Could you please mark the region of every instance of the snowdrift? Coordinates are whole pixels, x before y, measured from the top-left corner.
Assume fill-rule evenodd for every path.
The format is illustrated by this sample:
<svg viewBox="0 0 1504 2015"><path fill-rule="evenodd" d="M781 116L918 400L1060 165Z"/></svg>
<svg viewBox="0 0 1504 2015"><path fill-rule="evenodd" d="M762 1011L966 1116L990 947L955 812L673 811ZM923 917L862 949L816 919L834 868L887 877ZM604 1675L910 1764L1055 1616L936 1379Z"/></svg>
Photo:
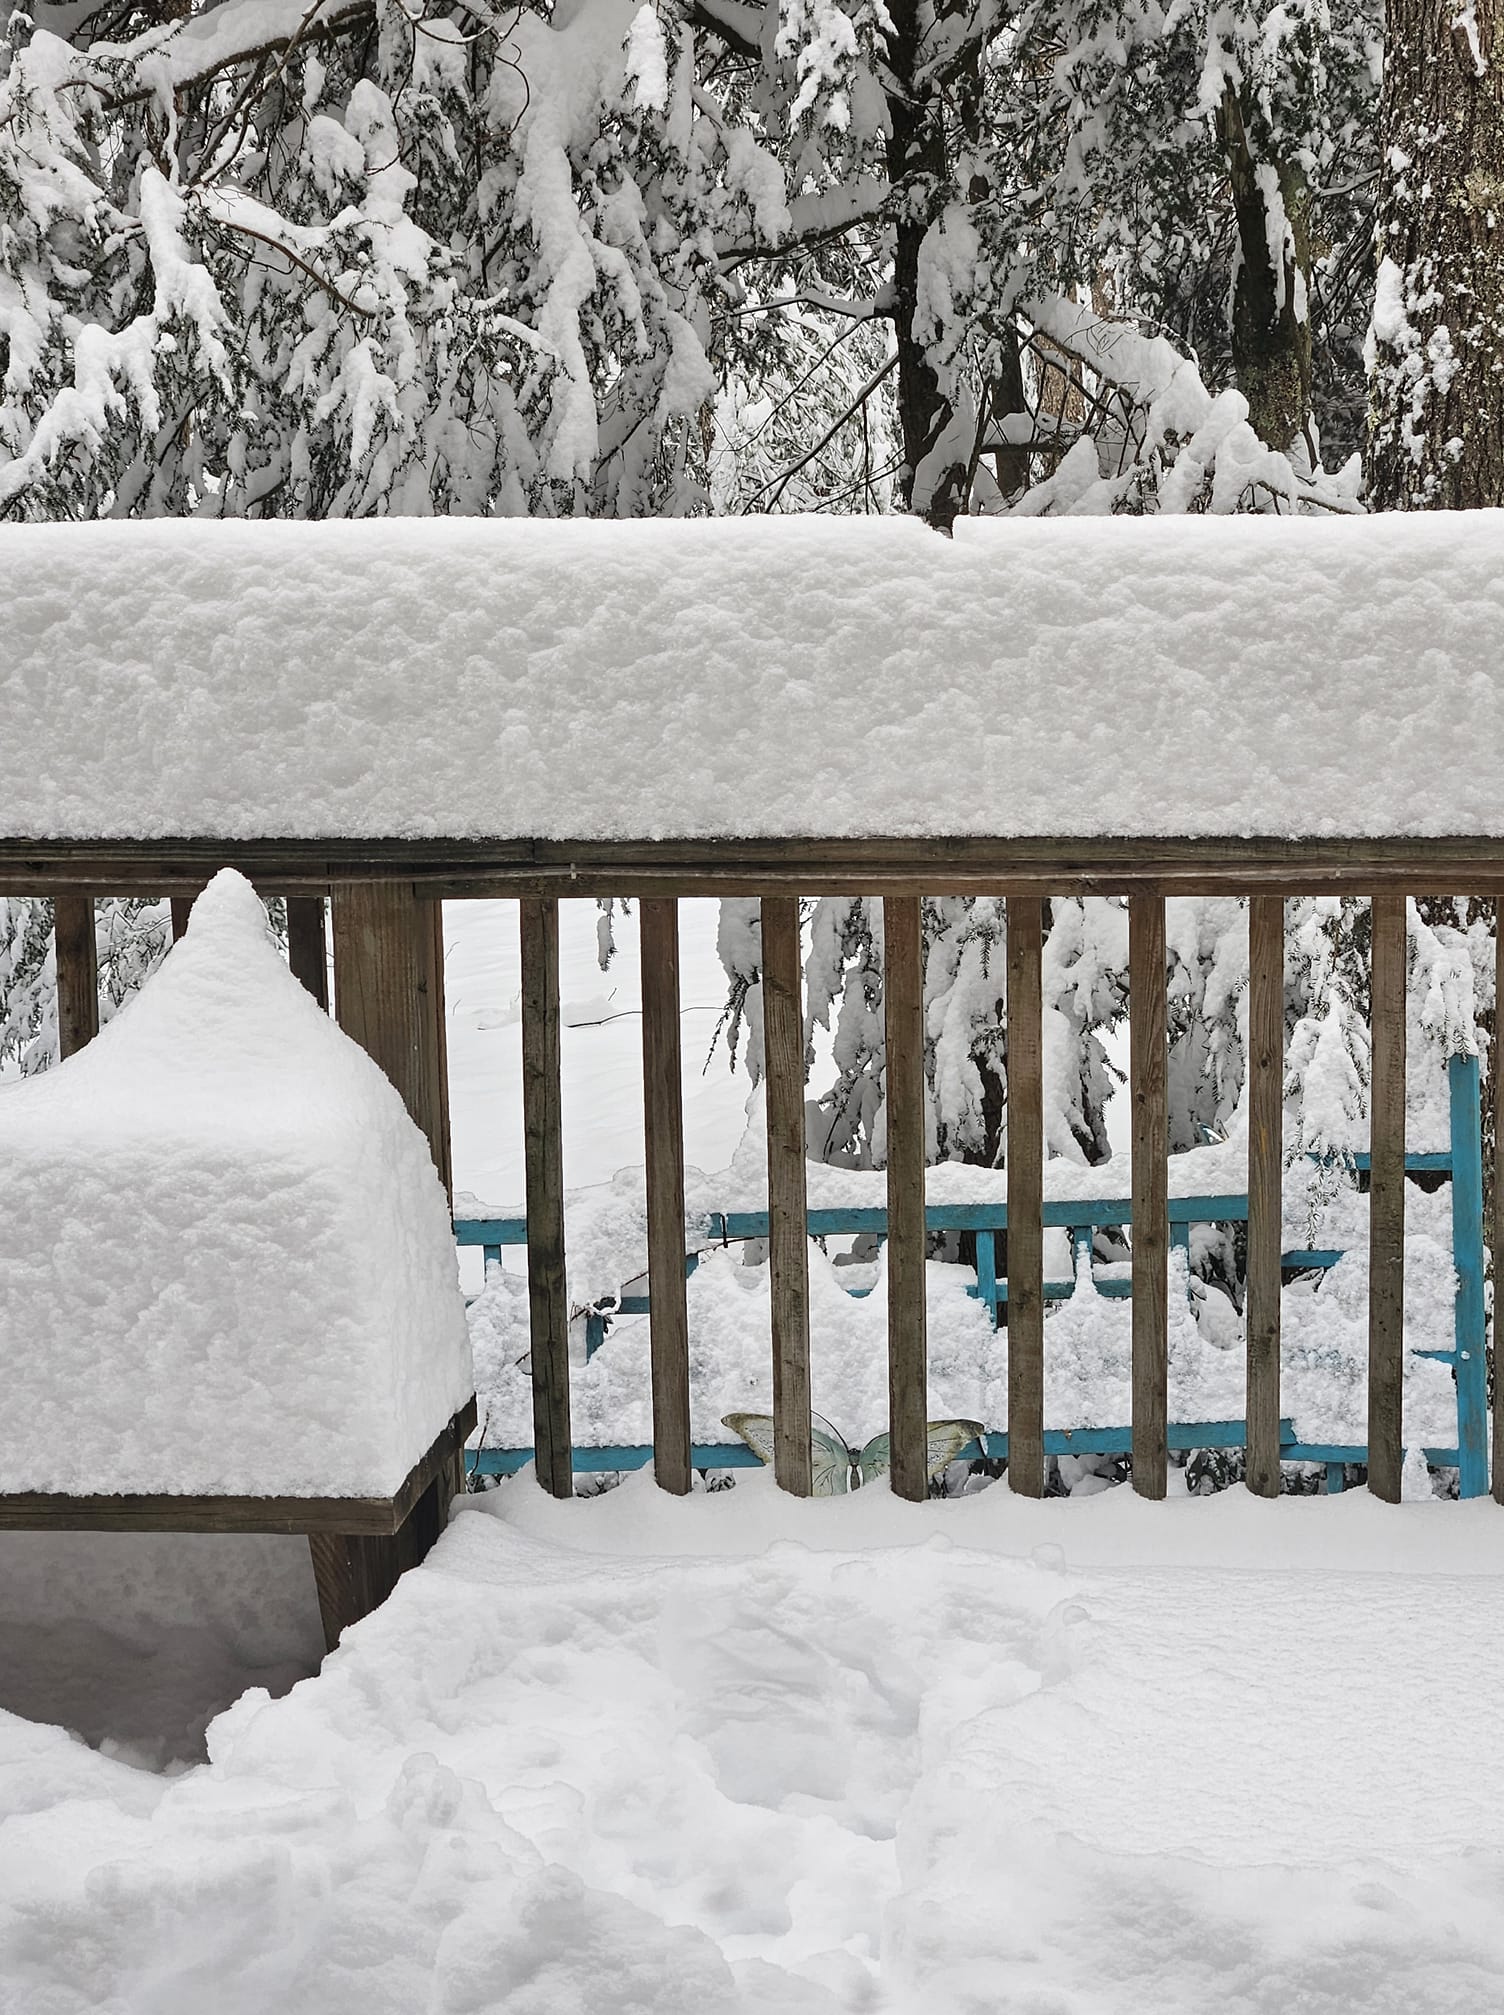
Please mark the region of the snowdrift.
<svg viewBox="0 0 1504 2015"><path fill-rule="evenodd" d="M424 1141L389 1082L293 980L268 938L264 909L247 881L226 870L196 902L189 931L139 996L82 1051L56 1069L0 1091L0 1491L315 1496L389 1495L474 1389L446 1201Z"/></svg>
<svg viewBox="0 0 1504 2015"><path fill-rule="evenodd" d="M8 528L0 610L8 645L0 677L0 805L10 838L526 838L587 841L732 836L1488 836L1497 830L1504 730L1494 671L1504 619L1504 512L1354 518L962 521L952 542L912 520L748 519L691 522L381 521L336 524L110 523Z"/></svg>

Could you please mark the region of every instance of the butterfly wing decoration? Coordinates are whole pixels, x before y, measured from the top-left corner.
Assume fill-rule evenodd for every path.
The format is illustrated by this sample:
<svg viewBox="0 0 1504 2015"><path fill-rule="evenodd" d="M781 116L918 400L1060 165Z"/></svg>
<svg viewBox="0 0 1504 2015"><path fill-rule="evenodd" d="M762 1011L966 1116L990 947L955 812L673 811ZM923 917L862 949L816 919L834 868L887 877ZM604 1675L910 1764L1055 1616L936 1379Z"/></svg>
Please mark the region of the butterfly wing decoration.
<svg viewBox="0 0 1504 2015"><path fill-rule="evenodd" d="M844 1494L853 1486L856 1458L831 1423L815 1413L812 1417L811 1443L812 1447L812 1494L817 1497Z"/></svg>
<svg viewBox="0 0 1504 2015"><path fill-rule="evenodd" d="M927 1423L926 1457L927 1473L932 1479L974 1439L979 1439L984 1431L980 1423L969 1420L942 1420ZM857 1456L857 1467L861 1484L867 1484L888 1471L891 1465L891 1437L885 1430L870 1440Z"/></svg>
<svg viewBox="0 0 1504 2015"><path fill-rule="evenodd" d="M962 1450L973 1441L980 1443L984 1432L983 1423L967 1419L948 1419L927 1422L927 1473L932 1478L959 1456Z"/></svg>
<svg viewBox="0 0 1504 2015"><path fill-rule="evenodd" d="M819 1496L843 1494L850 1488L853 1465L851 1451L829 1422L816 1414L812 1419L811 1442L812 1495ZM734 1413L723 1417L723 1424L739 1435L764 1465L774 1467L774 1421L770 1415Z"/></svg>
<svg viewBox="0 0 1504 2015"><path fill-rule="evenodd" d="M772 1416L739 1412L723 1416L722 1424L731 1429L740 1437L764 1465L771 1467L774 1461L774 1424Z"/></svg>
<svg viewBox="0 0 1504 2015"><path fill-rule="evenodd" d="M887 1431L883 1431L869 1440L858 1453L856 1466L860 1485L866 1485L889 1470L891 1459L891 1437Z"/></svg>

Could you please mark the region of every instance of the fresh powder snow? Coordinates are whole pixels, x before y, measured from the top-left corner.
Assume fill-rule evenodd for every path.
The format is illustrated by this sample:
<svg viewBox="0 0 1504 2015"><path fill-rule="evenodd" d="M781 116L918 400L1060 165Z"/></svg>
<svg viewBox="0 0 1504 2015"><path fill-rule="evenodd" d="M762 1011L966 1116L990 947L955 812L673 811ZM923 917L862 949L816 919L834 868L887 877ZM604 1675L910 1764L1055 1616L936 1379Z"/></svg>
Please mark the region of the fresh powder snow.
<svg viewBox="0 0 1504 2015"><path fill-rule="evenodd" d="M1504 1646L1497 1506L1248 1498L1021 1502L1005 1490L915 1507L876 1490L797 1504L756 1473L729 1492L669 1501L644 1475L605 1499L556 1504L524 1477L458 1514L435 1551L311 1678L277 1701L253 1689L210 1725L206 1766L154 1777L0 1712L0 2008L6 2015L397 2014L421 2007L451 2015L706 2015L1200 2015L1410 2015L1419 2008L1489 2007L1504 1966L1504 1798L1491 1701Z"/></svg>
<svg viewBox="0 0 1504 2015"><path fill-rule="evenodd" d="M951 541L908 519L771 518L689 522L114 523L12 526L6 533L0 813L8 837L407 838L595 840L774 836L1491 835L1498 831L1504 728L1493 677L1504 616L1504 513L1361 518L963 521Z"/></svg>
<svg viewBox="0 0 1504 2015"><path fill-rule="evenodd" d="M0 1090L0 1491L207 1493L301 1496L390 1494L472 1390L469 1351L444 1194L426 1144L388 1080L292 977L270 940L264 907L244 878L225 870L196 902L188 932L142 991L88 1046L58 1067Z"/></svg>

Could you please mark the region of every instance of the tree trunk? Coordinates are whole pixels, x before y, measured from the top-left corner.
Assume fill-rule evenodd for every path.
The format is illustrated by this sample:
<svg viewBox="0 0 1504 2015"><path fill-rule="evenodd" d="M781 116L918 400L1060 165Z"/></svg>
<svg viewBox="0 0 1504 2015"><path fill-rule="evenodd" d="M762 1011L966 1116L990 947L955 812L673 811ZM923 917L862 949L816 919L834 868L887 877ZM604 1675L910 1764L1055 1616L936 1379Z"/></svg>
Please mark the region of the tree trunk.
<svg viewBox="0 0 1504 2015"><path fill-rule="evenodd" d="M972 442L960 439L956 410L916 332L919 255L944 181L946 159L942 104L933 91L913 82L919 59L922 25L918 0L901 0L890 9L894 26L887 43L888 65L896 86L887 96L890 125L886 151L889 177L898 201L894 249L893 314L898 362L898 405L905 461L898 480L905 506L946 532L965 507Z"/></svg>
<svg viewBox="0 0 1504 2015"><path fill-rule="evenodd" d="M1389 0L1382 102L1382 175L1377 234L1379 271L1370 348L1369 501L1379 509L1474 508L1504 504L1504 4L1499 0L1470 0L1461 8L1436 0Z"/></svg>
<svg viewBox="0 0 1504 2015"><path fill-rule="evenodd" d="M998 347L998 361L991 396L991 418L994 423L1028 412L1021 347L1016 325L1010 322L1003 331ZM1027 447L999 447L994 454L994 470L999 491L1005 500L1017 499L1029 486L1031 477L1031 456Z"/></svg>
<svg viewBox="0 0 1504 2015"><path fill-rule="evenodd" d="M1231 351L1238 388L1248 400L1250 424L1263 442L1285 452L1306 435L1310 419L1311 341L1308 309L1311 259L1308 220L1308 194L1303 173L1293 162L1259 160L1250 142L1242 108L1234 91L1226 90L1218 116L1218 136L1230 179L1239 244L1231 308Z"/></svg>

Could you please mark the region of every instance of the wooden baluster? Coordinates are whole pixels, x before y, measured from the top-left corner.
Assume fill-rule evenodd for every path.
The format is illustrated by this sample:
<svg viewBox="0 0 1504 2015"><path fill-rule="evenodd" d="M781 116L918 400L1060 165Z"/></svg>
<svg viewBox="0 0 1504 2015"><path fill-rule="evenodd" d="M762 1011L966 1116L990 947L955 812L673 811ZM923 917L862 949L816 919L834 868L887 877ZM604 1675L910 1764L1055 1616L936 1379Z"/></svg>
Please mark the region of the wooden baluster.
<svg viewBox="0 0 1504 2015"><path fill-rule="evenodd" d="M1249 1133L1246 1331L1246 1478L1249 1491L1267 1497L1277 1496L1280 1488L1280 1348L1284 1031L1284 902L1281 896L1255 896L1249 901Z"/></svg>
<svg viewBox="0 0 1504 2015"><path fill-rule="evenodd" d="M425 1109L429 1116L425 1125L446 1195L453 1202L452 1161L447 1074L447 1036L444 979L444 950L442 901L420 898L414 904L420 995L422 999L421 1026L423 1041L420 1055Z"/></svg>
<svg viewBox="0 0 1504 2015"><path fill-rule="evenodd" d="M448 1187L447 1091L434 1059L442 1056L442 965L435 985L433 951L437 905L416 900L411 881L396 879L335 884L331 901L335 1006L339 1025L381 1068L426 1136L440 1177ZM463 1488L463 1455L457 1449L446 1476L430 1485L417 1508L395 1535L314 1534L309 1543L328 1646L332 1649L341 1628L382 1601L401 1572L424 1554L443 1523L450 1497ZM294 971L310 991L327 990L322 897L289 900L289 945ZM180 935L188 906L173 900L175 935Z"/></svg>
<svg viewBox="0 0 1504 2015"><path fill-rule="evenodd" d="M183 937L188 928L194 897L172 897L170 901L171 925L172 939L174 943Z"/></svg>
<svg viewBox="0 0 1504 2015"><path fill-rule="evenodd" d="M1454 1306L1455 1383L1457 1396L1459 1497L1468 1498L1488 1495L1487 1381L1480 1064L1478 1056L1454 1055L1449 1060L1449 1134L1452 1165L1451 1216L1456 1291Z"/></svg>
<svg viewBox="0 0 1504 2015"><path fill-rule="evenodd" d="M1160 1500L1167 1491L1168 1256L1168 1136L1165 909L1162 897L1130 897L1130 1077L1132 1118L1132 1479L1136 1494Z"/></svg>
<svg viewBox="0 0 1504 2015"><path fill-rule="evenodd" d="M1504 1506L1504 1348L1504 1229L1504 1039L1504 1015L1496 1001L1493 1046L1489 1057L1495 1130L1490 1245L1494 1260L1494 1281L1492 1323L1494 1354L1492 1494L1496 1502ZM1497 957L1504 934L1504 897L1495 906L1496 971L1504 972L1504 961Z"/></svg>
<svg viewBox="0 0 1504 2015"><path fill-rule="evenodd" d="M66 1058L81 1049L99 1030L97 947L94 902L90 896L61 895L54 899L54 923L57 1021L60 1058Z"/></svg>
<svg viewBox="0 0 1504 2015"><path fill-rule="evenodd" d="M528 1268L531 1326L531 1353L536 1474L543 1487L559 1498L573 1495L573 1476L568 1348L569 1314L565 1261L558 938L558 905L556 899L524 899L520 904L522 1037Z"/></svg>
<svg viewBox="0 0 1504 2015"><path fill-rule="evenodd" d="M1387 1502L1399 1502L1403 1453L1402 1389L1403 1355L1407 912L1404 896L1381 896L1372 900L1369 1260L1368 1488Z"/></svg>
<svg viewBox="0 0 1504 2015"><path fill-rule="evenodd" d="M652 1406L655 1478L662 1489L686 1495L691 1488L691 1442L688 1327L686 1289L678 906L674 899L644 898L639 905L643 1018L642 1023Z"/></svg>
<svg viewBox="0 0 1504 2015"><path fill-rule="evenodd" d="M290 897L286 902L289 962L291 972L327 1012L328 1006L327 945L325 903L323 897Z"/></svg>
<svg viewBox="0 0 1504 2015"><path fill-rule="evenodd" d="M888 1230L887 1262L891 1489L901 1497L918 1502L928 1496L925 1176L926 1154L922 921L920 899L886 897L883 902Z"/></svg>
<svg viewBox="0 0 1504 2015"><path fill-rule="evenodd" d="M1043 1105L1041 958L1043 904L1037 897L1007 899L1007 1163L1008 1480L1013 1491L1038 1498L1044 1490Z"/></svg>
<svg viewBox="0 0 1504 2015"><path fill-rule="evenodd" d="M432 1066L433 1018L443 1010L425 976L423 933L428 924L424 906L415 900L410 881L368 881L336 884L332 900L336 1010L340 1027L365 1049L399 1091L412 1117L425 1134L441 1177L447 1165L447 1133L443 1104Z"/></svg>
<svg viewBox="0 0 1504 2015"><path fill-rule="evenodd" d="M812 1489L806 1178L805 1083L799 904L797 898L763 898L761 905L762 994L767 1133L775 1475L781 1488L806 1497Z"/></svg>

